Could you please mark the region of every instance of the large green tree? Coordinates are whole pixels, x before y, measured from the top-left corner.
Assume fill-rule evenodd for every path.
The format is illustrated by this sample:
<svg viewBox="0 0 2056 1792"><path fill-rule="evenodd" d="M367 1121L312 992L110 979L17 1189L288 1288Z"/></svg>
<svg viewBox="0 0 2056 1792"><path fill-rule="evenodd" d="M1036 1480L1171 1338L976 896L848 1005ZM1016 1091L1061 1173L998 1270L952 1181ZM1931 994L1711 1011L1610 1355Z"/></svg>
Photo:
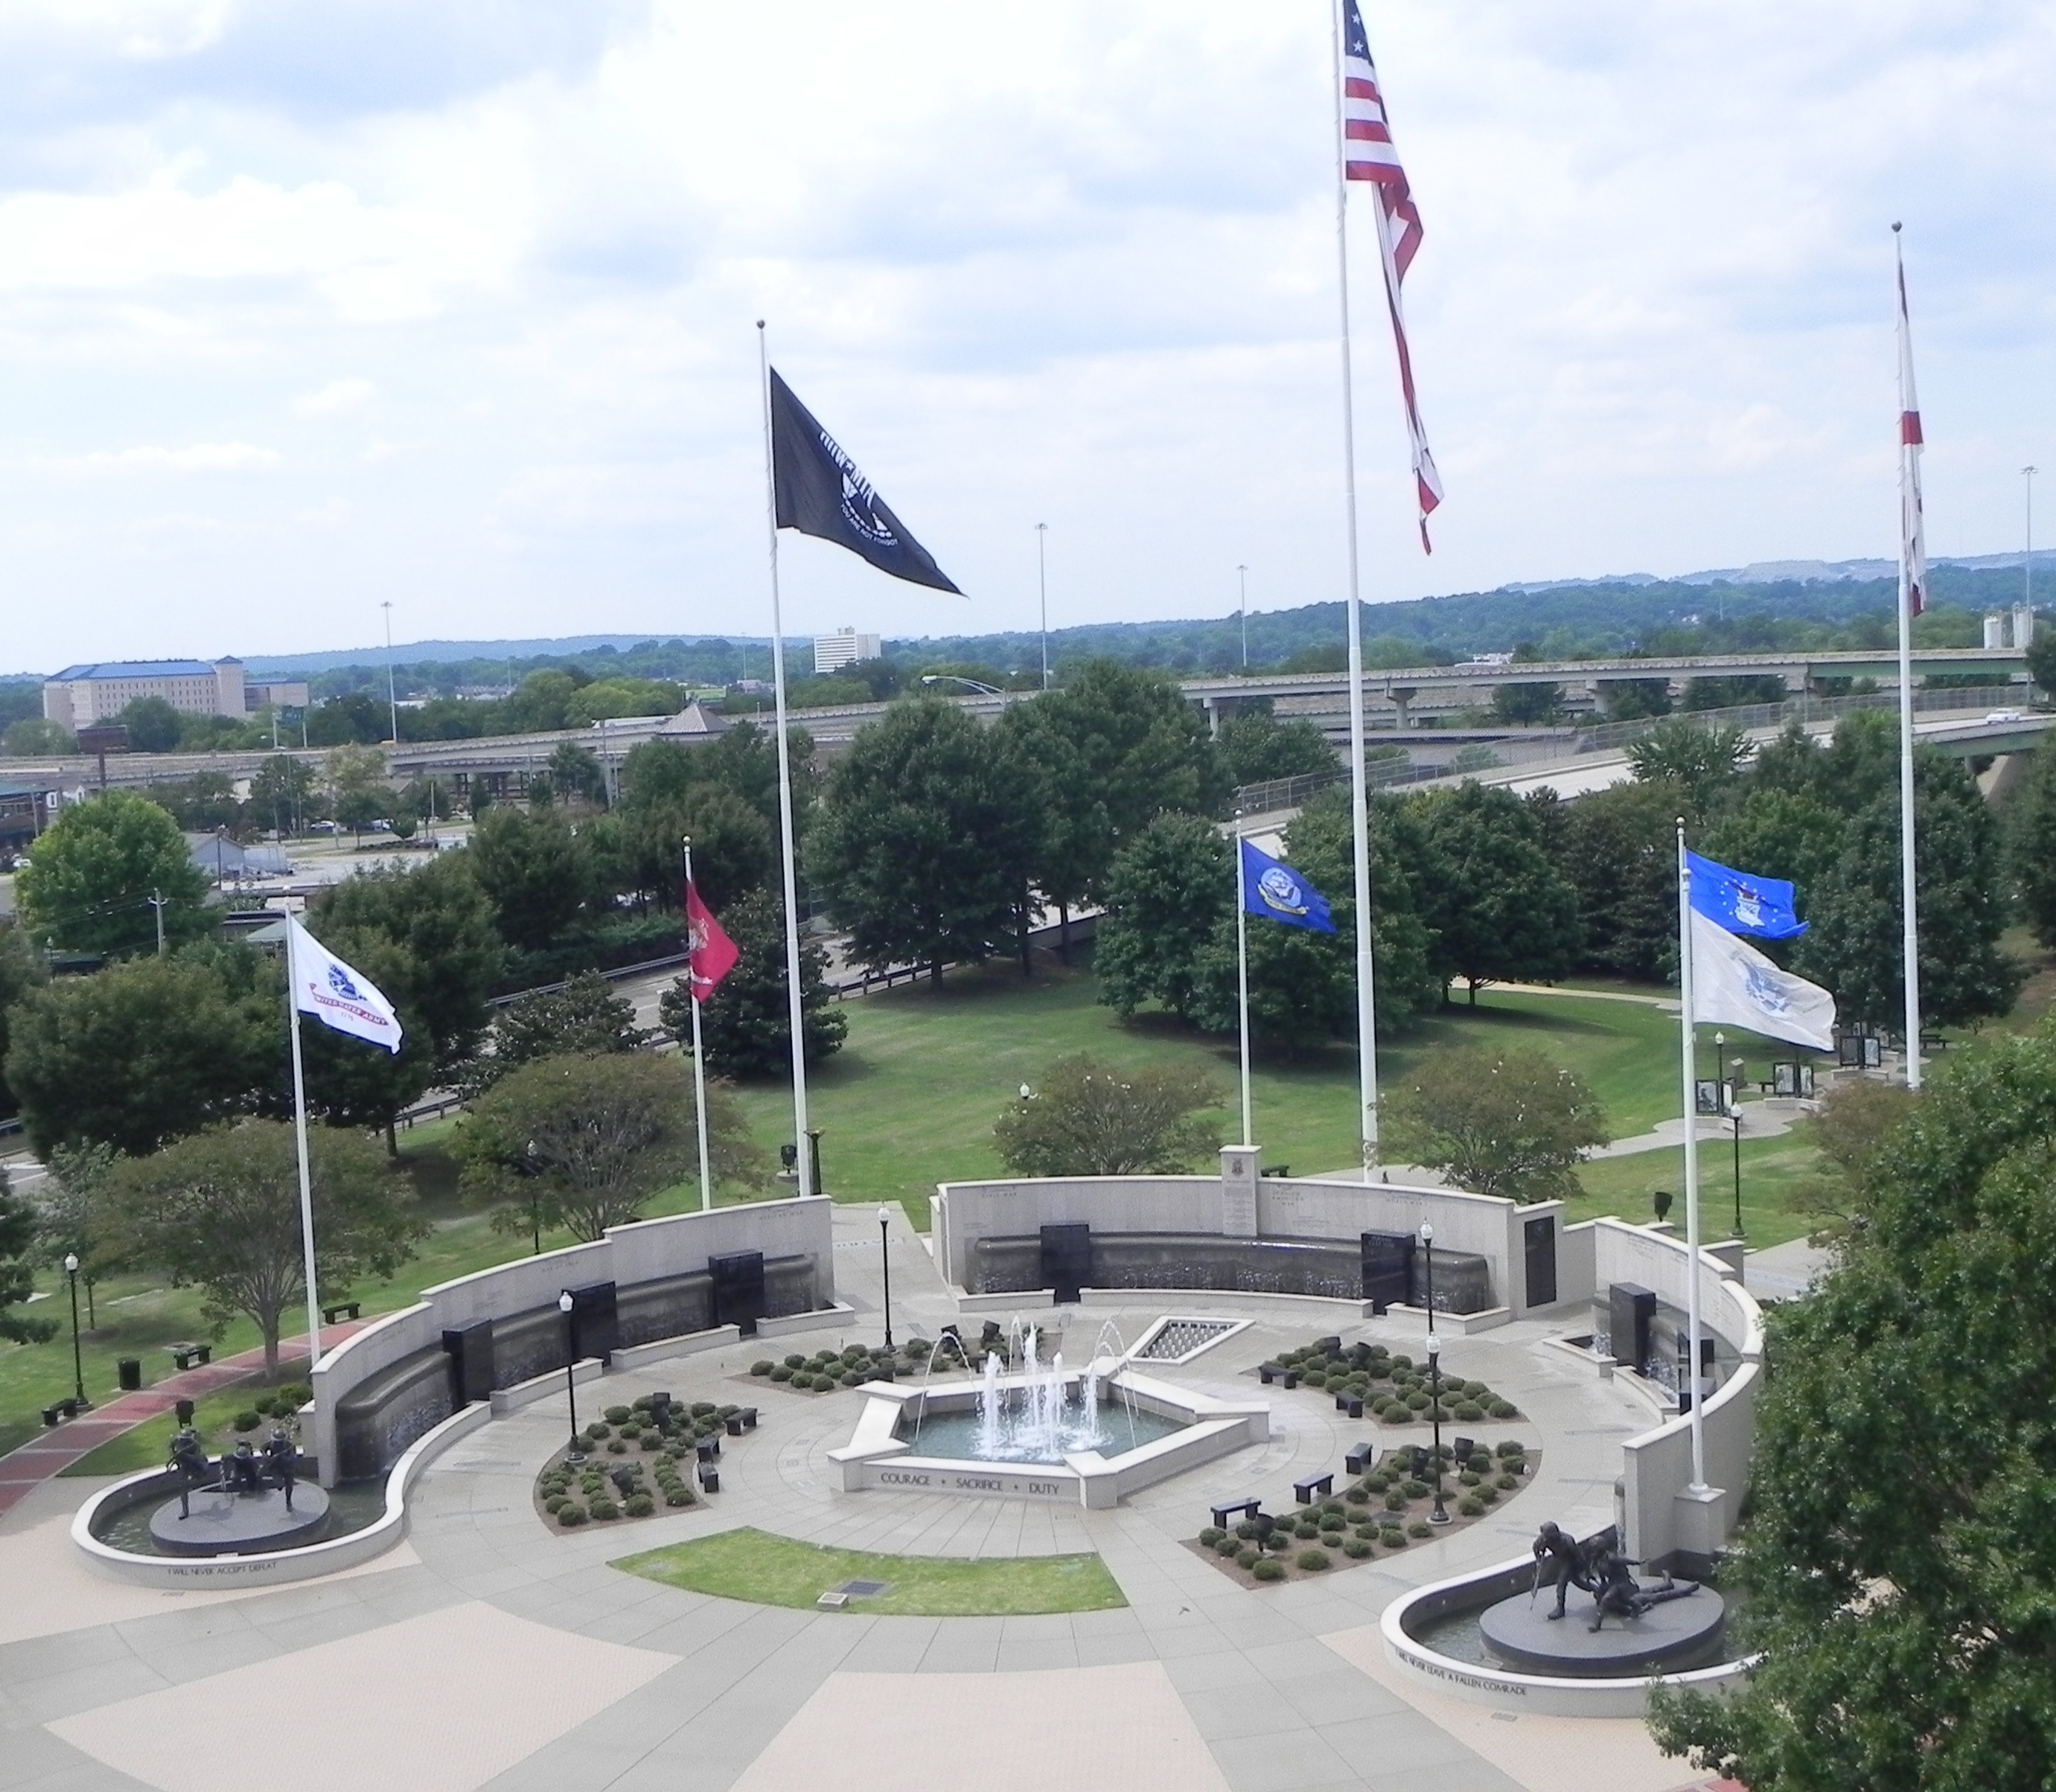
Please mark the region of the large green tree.
<svg viewBox="0 0 2056 1792"><path fill-rule="evenodd" d="M523 812L511 807L495 807L474 826L468 850L471 870L493 906L496 927L508 944L527 950L543 950L553 942L579 914L591 892L593 870L583 840L559 815L552 811Z"/></svg>
<svg viewBox="0 0 2056 1792"><path fill-rule="evenodd" d="M533 1061L507 1076L478 1100L457 1131L467 1191L483 1204L492 1206L506 1230L563 1227L582 1241L598 1240L609 1227L632 1222L654 1194L698 1174L694 1080L678 1056L635 1053L553 1056ZM717 1085L708 1091L709 1155L713 1177L722 1186L756 1188L767 1182L766 1166L734 1096Z"/></svg>
<svg viewBox="0 0 2056 1792"><path fill-rule="evenodd" d="M11 1193L6 1167L0 1165L0 1337L18 1344L45 1341L57 1329L55 1320L28 1316L10 1309L26 1305L34 1291L34 1264L38 1235L38 1217L35 1209L25 1199Z"/></svg>
<svg viewBox="0 0 2056 1792"><path fill-rule="evenodd" d="M1473 1004L1478 989L1491 981L1554 981L1567 974L1576 959L1580 937L1576 892L1545 852L1535 816L1511 793L1468 780L1454 789L1415 798L1409 804L1418 838L1418 858L1405 861L1417 893L1421 914L1433 937L1434 962L1444 976L1464 979Z"/></svg>
<svg viewBox="0 0 2056 1792"><path fill-rule="evenodd" d="M2014 794L2007 814L2010 866L2020 910L2042 945L2056 949L2056 752L2046 744L2034 753L2029 776ZM2056 643L2056 634L2046 637Z"/></svg>
<svg viewBox="0 0 2056 1792"><path fill-rule="evenodd" d="M37 950L24 930L16 926L0 926L0 1113L13 1115L19 1103L4 1080L5 1058L10 1044L12 1009L30 990L41 987L48 979L42 954Z"/></svg>
<svg viewBox="0 0 2056 1792"><path fill-rule="evenodd" d="M1999 946L2007 913L1998 827L1967 772L1955 761L1922 753L1916 760L1916 905L1923 1020L1952 1026L2008 1012L2023 980L2025 969ZM1888 791L1856 813L1844 829L1838 854L1809 901L1809 930L1793 949L1793 969L1833 991L1841 1019L1889 1026L1904 1014L1899 797Z"/></svg>
<svg viewBox="0 0 2056 1792"><path fill-rule="evenodd" d="M131 1155L145 1155L174 1139L249 1111L259 1090L283 1087L282 997L255 981L231 982L203 948L200 956L144 959L109 967L89 978L65 979L33 991L13 1008L6 1078L21 1104L26 1132L40 1157L63 1145L102 1143Z"/></svg>
<svg viewBox="0 0 2056 1792"><path fill-rule="evenodd" d="M1340 769L1338 754L1318 724L1303 717L1280 722L1264 707L1234 713L1220 727L1216 744L1229 776L1237 787L1307 775L1337 773Z"/></svg>
<svg viewBox="0 0 2056 1792"><path fill-rule="evenodd" d="M1022 787L1014 757L979 724L953 705L927 697L901 702L859 733L849 753L832 774L807 844L806 869L848 934L852 957L876 970L898 965L926 965L938 979L946 961L983 961L1015 933L1022 868L1036 829L1031 795Z"/></svg>
<svg viewBox="0 0 2056 1792"><path fill-rule="evenodd" d="M1633 776L1639 781L1668 784L1678 791L1690 815L1700 815L1718 800L1749 758L1751 744L1743 730L1729 726L1710 727L1681 717L1669 717L1629 745L1627 754Z"/></svg>
<svg viewBox="0 0 2056 1792"><path fill-rule="evenodd" d="M1654 982L1674 976L1678 926L1675 839L1676 803L1667 785L1630 783L1557 805L1550 848L1559 873L1576 892L1580 933L1580 964L1599 974Z"/></svg>
<svg viewBox="0 0 2056 1792"><path fill-rule="evenodd" d="M791 1030L782 902L771 892L757 890L719 913L717 918L737 949L737 961L702 1008L702 1045L709 1069L722 1076L741 1080L789 1076ZM817 943L803 934L801 941L803 1051L809 1066L823 1060L842 1048L848 1023L826 981L827 954ZM689 1052L692 1036L690 996L682 977L660 999L660 1019L666 1029Z"/></svg>
<svg viewBox="0 0 2056 1792"><path fill-rule="evenodd" d="M1225 918L1232 924L1235 887L1233 849L1213 823L1196 817L1172 812L1159 816L1121 847L1111 864L1106 885L1106 907L1096 928L1093 958L1101 1001L1125 1016L1151 1001L1182 1016L1190 1016L1200 993L1202 957L1209 938Z"/></svg>
<svg viewBox="0 0 2056 1792"><path fill-rule="evenodd" d="M472 1087L486 1088L524 1065L543 1058L567 1054L596 1056L637 1051L659 1036L637 1024L635 1005L595 973L574 977L560 988L527 994L502 1006L494 1016L490 1050L477 1060L471 1079Z"/></svg>
<svg viewBox="0 0 2056 1792"><path fill-rule="evenodd" d="M263 1344L267 1376L276 1376L282 1327L304 1298L303 1259L294 1129L281 1121L247 1120L180 1139L157 1153L117 1165L105 1185L105 1224L132 1255L161 1269L176 1286L198 1286L216 1334L238 1315L253 1320ZM340 1299L357 1276L389 1276L405 1260L424 1229L412 1210L411 1183L387 1166L377 1147L360 1135L325 1128L310 1135L317 1273L322 1297Z"/></svg>
<svg viewBox="0 0 2056 1792"><path fill-rule="evenodd" d="M1430 1052L1399 1078L1386 1098L1384 1143L1388 1156L1440 1170L1463 1190L1528 1202L1581 1194L1576 1167L1587 1151L1608 1141L1604 1112L1583 1079L1541 1052L1464 1048Z"/></svg>
<svg viewBox="0 0 2056 1792"><path fill-rule="evenodd" d="M2056 1368L2056 1036L2046 1024L2030 1038L1995 1038L1949 1055L1884 1140L1857 1159L1856 1213L1836 1262L1807 1297L1766 1314L1771 1375L1760 1385L1747 1525L1739 1538L1739 1575L1749 1598L1731 1619L1735 1644L1760 1656L1752 1672L1726 1697L1659 1695L1653 1726L1662 1743L1761 1792L2034 1792L2056 1781L2056 1442L2048 1411Z"/></svg>
<svg viewBox="0 0 2056 1792"><path fill-rule="evenodd" d="M30 865L17 875L16 890L25 922L40 940L77 952L117 954L151 948L157 937L153 902L161 900L165 935L172 943L196 937L209 925L203 905L210 885L208 874L195 864L176 820L166 809L131 792L113 791L66 809L31 848Z"/></svg>
<svg viewBox="0 0 2056 1792"><path fill-rule="evenodd" d="M1028 1092L1009 1104L994 1129L999 1154L1010 1172L1032 1177L1172 1174L1191 1168L1219 1151L1220 1123L1205 1111L1223 1105L1226 1093L1204 1072L1192 1068L1162 1066L1125 1069L1082 1053L1053 1061Z"/></svg>

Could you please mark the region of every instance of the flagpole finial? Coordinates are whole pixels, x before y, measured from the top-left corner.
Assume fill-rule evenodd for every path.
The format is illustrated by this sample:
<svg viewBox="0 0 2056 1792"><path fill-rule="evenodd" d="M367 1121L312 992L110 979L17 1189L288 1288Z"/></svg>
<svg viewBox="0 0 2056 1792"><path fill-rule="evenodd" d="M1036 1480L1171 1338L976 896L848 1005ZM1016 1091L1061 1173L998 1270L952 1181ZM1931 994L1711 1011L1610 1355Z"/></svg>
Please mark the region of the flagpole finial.
<svg viewBox="0 0 2056 1792"><path fill-rule="evenodd" d="M1902 231L1902 222L1895 220L1891 226L1891 229L1896 235Z"/></svg>

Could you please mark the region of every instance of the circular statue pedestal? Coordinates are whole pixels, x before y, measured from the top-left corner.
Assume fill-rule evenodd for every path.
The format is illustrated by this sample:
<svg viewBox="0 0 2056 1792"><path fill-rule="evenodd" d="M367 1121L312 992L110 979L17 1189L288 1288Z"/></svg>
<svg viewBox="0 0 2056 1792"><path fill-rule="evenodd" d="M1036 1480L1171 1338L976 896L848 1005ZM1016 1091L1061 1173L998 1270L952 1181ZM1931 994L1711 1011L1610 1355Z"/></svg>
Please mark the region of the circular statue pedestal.
<svg viewBox="0 0 2056 1792"><path fill-rule="evenodd" d="M1544 1586L1536 1594L1510 1597L1487 1608L1480 1616L1481 1632L1493 1654L1512 1668L1553 1676L1584 1678L1627 1678L1660 1670L1680 1671L1704 1664L1715 1656L1724 1627L1725 1606L1721 1595L1709 1586L1656 1605L1639 1617L1624 1619L1609 1613L1597 1633L1589 1629L1595 1611L1591 1596L1573 1589L1565 1616L1552 1620L1556 1589Z"/></svg>
<svg viewBox="0 0 2056 1792"><path fill-rule="evenodd" d="M327 1523L330 1506L328 1495L318 1485L299 1482L293 1490L293 1510L287 1511L283 1491L275 1489L232 1496L217 1488L194 1489L189 1495L189 1516L181 1519L180 1499L169 1499L152 1514L148 1527L154 1547L164 1554L198 1557L247 1553L290 1547L314 1541Z"/></svg>

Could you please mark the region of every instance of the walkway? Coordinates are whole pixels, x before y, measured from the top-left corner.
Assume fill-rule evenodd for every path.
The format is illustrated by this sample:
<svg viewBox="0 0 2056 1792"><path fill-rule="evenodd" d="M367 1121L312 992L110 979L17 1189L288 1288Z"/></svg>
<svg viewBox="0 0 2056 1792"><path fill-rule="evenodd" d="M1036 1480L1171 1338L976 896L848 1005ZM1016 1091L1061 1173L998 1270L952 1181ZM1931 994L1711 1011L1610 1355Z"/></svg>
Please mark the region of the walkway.
<svg viewBox="0 0 2056 1792"><path fill-rule="evenodd" d="M38 1485L59 1474L101 1445L144 1422L172 1411L180 1399L196 1399L249 1380L263 1371L263 1351L259 1348L169 1376L145 1389L126 1394L36 1436L0 1458L0 1516L5 1515ZM282 1341L280 1364L283 1371L295 1364L306 1365L305 1336ZM337 1343L370 1321L346 1321L324 1328L324 1340Z"/></svg>
<svg viewBox="0 0 2056 1792"><path fill-rule="evenodd" d="M422 1792L775 1792L819 1783L846 1792L956 1792L970 1778L992 1792L1396 1792L1429 1780L1478 1792L1678 1792L1707 1778L1657 1754L1639 1723L1487 1713L1402 1680L1383 1657L1378 1614L1403 1589L1520 1553L1544 1516L1584 1527L1609 1518L1619 1441L1651 1422L1633 1394L1548 1344L1543 1324L1449 1341L1445 1359L1508 1390L1527 1419L1484 1430L1544 1447L1536 1479L1471 1529L1311 1581L1248 1589L1187 1545L1213 1498L1251 1494L1289 1510L1291 1480L1374 1427L1346 1424L1318 1393L1272 1390L1274 1438L1105 1511L878 1492L844 1495L825 1457L855 1419L855 1395L797 1395L748 1376L757 1343L609 1377L585 1398L621 1403L649 1391L758 1404L762 1428L729 1446L720 1493L690 1512L563 1533L535 1512L532 1481L567 1424L560 1399L498 1420L453 1447L419 1482L408 1541L354 1573L275 1592L164 1594L94 1580L69 1549L68 1516L93 1482L46 1482L0 1526L0 1786L88 1792L212 1792L220 1757L191 1739L231 1732L253 1711L290 1711L288 1773L299 1792L354 1792L369 1781ZM751 1524L814 1541L967 1557L1097 1551L1126 1596L1121 1609L1027 1618L897 1618L755 1606L688 1593L627 1575L610 1564L627 1553ZM1132 1338L1160 1310L1234 1312L1257 1323L1184 1368L1151 1372L1243 1398L1257 1391L1251 1365L1321 1326L1411 1345L1407 1324L1237 1308L1231 1298L1170 1297L1160 1305L1067 1313L1073 1356L1083 1357L1106 1318ZM856 1308L848 1339L875 1341L883 1320L876 1224L868 1211L837 1217L837 1289ZM955 1310L919 1241L895 1214L891 1234L894 1328L931 1335Z"/></svg>

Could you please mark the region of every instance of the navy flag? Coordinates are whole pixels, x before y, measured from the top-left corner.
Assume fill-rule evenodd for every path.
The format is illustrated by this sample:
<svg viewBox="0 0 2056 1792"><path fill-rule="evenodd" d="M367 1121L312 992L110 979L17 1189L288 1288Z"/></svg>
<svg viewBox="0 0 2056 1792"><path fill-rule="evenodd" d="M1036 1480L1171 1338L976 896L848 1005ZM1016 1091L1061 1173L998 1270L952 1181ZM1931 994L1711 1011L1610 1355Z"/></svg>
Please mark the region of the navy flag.
<svg viewBox="0 0 2056 1792"><path fill-rule="evenodd" d="M776 525L817 537L849 550L881 570L903 580L960 595L961 592L903 527L848 455L801 405L774 369L769 373Z"/></svg>
<svg viewBox="0 0 2056 1792"><path fill-rule="evenodd" d="M1329 933L1335 933L1327 899L1292 868L1259 850L1246 839L1240 842L1244 910L1250 914L1267 918L1285 925Z"/></svg>

